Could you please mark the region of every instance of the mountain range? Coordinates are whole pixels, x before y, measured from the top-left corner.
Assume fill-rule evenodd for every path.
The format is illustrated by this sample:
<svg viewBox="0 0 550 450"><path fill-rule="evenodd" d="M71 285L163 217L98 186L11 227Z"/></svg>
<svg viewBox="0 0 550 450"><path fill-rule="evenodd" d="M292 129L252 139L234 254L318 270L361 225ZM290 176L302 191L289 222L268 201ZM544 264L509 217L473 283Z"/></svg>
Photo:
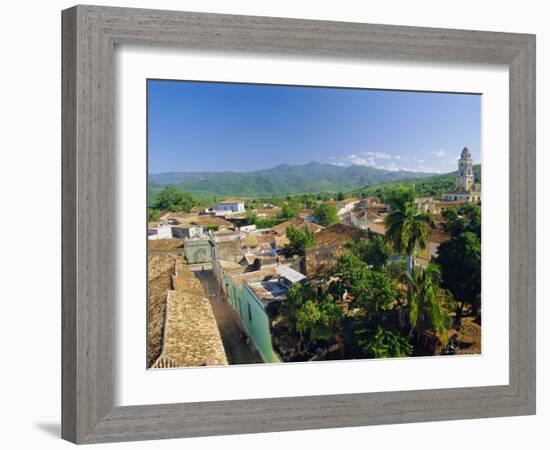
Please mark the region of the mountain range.
<svg viewBox="0 0 550 450"><path fill-rule="evenodd" d="M292 194L349 191L371 185L407 179L425 178L435 174L423 172L416 172L403 170L393 171L367 166L352 165L345 167L315 162L311 162L303 165L280 164L272 168L248 172L235 172L231 171L217 172L168 172L149 175L148 184L150 194L153 194L166 185L172 185L199 198L236 196L244 197L274 196Z"/></svg>

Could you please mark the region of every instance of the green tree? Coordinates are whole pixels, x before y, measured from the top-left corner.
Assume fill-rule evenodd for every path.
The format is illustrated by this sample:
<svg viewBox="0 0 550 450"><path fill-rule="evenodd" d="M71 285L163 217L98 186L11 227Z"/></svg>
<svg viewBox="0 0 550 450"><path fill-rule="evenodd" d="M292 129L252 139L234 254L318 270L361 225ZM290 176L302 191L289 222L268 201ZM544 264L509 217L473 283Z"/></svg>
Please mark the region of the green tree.
<svg viewBox="0 0 550 450"><path fill-rule="evenodd" d="M280 218L285 220L295 218L299 216L300 210L300 204L296 202L290 201L282 205L282 209L280 214Z"/></svg>
<svg viewBox="0 0 550 450"><path fill-rule="evenodd" d="M394 281L388 274L370 269L367 264L359 259L356 255L348 254L339 258L338 262L331 276L334 280L331 285L331 292L340 297L347 295L351 296L350 306L354 311L353 316L357 323L357 327L355 331L356 345L362 352L365 357L375 358L408 356L412 353L412 348L406 335L402 335L396 324L394 306L399 291Z"/></svg>
<svg viewBox="0 0 550 450"><path fill-rule="evenodd" d="M318 223L323 226L328 227L335 224L339 222L339 218L337 212L338 212L337 208L333 205L325 204L321 204L316 206L314 210L314 214Z"/></svg>
<svg viewBox="0 0 550 450"><path fill-rule="evenodd" d="M317 290L308 285L302 285L296 284L291 287L287 293L287 299L281 306L281 314L285 319L288 325L290 332L296 339L295 348L300 348L302 343L310 344L310 342L329 341L336 337L341 331L343 315L343 311L331 295Z"/></svg>
<svg viewBox="0 0 550 450"><path fill-rule="evenodd" d="M460 326L462 316L466 304L471 305L473 314L477 314L480 306L481 298L481 241L475 233L468 231L453 237L439 246L436 261L441 268L442 278L442 286L450 291L457 301L456 314L456 325Z"/></svg>
<svg viewBox="0 0 550 450"><path fill-rule="evenodd" d="M196 203L192 196L188 193L182 192L174 186L167 186L155 196L153 207L156 209L167 211L175 211L188 212Z"/></svg>
<svg viewBox="0 0 550 450"><path fill-rule="evenodd" d="M389 206L391 210L399 210L403 211L409 206L414 205L414 190L407 187L401 186L384 192L383 199L385 203Z"/></svg>
<svg viewBox="0 0 550 450"><path fill-rule="evenodd" d="M283 249L283 254L288 257L295 255L304 256L305 252L305 249L313 246L315 241L314 233L308 229L306 227L303 232L293 226L289 226L287 229L287 236L290 242Z"/></svg>
<svg viewBox="0 0 550 450"><path fill-rule="evenodd" d="M414 263L414 257L417 248L423 249L426 248L429 230L434 226L433 220L429 214L418 211L412 202L403 202L400 200L396 200L390 212L384 220L386 228L385 236L390 242L393 248L398 253L407 256L407 270L410 276Z"/></svg>
<svg viewBox="0 0 550 450"><path fill-rule="evenodd" d="M481 210L479 206L472 204L467 204L460 207L456 207L443 211L442 215L445 220L445 227L453 236L457 236L465 232L472 232L481 239Z"/></svg>
<svg viewBox="0 0 550 450"><path fill-rule="evenodd" d="M361 309L363 315L367 315L370 321L380 321L385 319L397 295L397 289L395 284L389 275L369 269L366 263L362 261L356 256L351 254L347 254L340 257L331 275L335 280L331 285L331 293L342 298L346 294L351 295L351 301L350 306Z"/></svg>
<svg viewBox="0 0 550 450"><path fill-rule="evenodd" d="M325 341L329 341L334 338L340 332L343 315L341 307L336 304L333 298L330 294L326 294L314 299L308 299L297 309L296 316L296 330L303 335L308 335L313 342Z"/></svg>
<svg viewBox="0 0 550 450"><path fill-rule="evenodd" d="M338 192L337 196L337 200L339 201L343 201L345 198L345 196L343 192Z"/></svg>
<svg viewBox="0 0 550 450"><path fill-rule="evenodd" d="M432 329L437 335L444 347L447 343L448 339L448 332L452 325L452 319L449 312L454 308L454 302L450 293L440 287L441 274L437 265L430 263L426 268L418 267L414 268L411 278L412 289L408 301L409 320L411 325L410 336L416 332L417 339L421 336L422 332L427 329Z"/></svg>
<svg viewBox="0 0 550 450"><path fill-rule="evenodd" d="M378 324L373 327L363 327L357 330L356 334L358 338L357 344L363 351L366 357L377 358L385 358L406 357L411 355L413 349L407 337L402 335L397 330L388 329Z"/></svg>
<svg viewBox="0 0 550 450"><path fill-rule="evenodd" d="M160 220L160 213L158 210L150 208L148 208L147 211L147 219L149 222L156 221Z"/></svg>
<svg viewBox="0 0 550 450"><path fill-rule="evenodd" d="M386 241L381 237L377 235L373 235L368 239L356 238L346 244L347 248L355 255L375 270L381 270L388 262L390 254L390 249Z"/></svg>

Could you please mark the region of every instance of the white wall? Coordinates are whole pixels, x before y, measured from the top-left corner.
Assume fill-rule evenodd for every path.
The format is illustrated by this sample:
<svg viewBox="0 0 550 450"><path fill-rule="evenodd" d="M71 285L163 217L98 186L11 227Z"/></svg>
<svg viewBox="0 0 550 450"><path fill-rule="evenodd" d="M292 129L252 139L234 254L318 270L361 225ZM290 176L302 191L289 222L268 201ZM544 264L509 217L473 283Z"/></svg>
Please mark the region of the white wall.
<svg viewBox="0 0 550 450"><path fill-rule="evenodd" d="M2 106L1 186L3 219L0 223L0 234L6 237L13 235L9 224L21 217L40 217L41 227L40 253L48 258L33 259L36 249L34 221L19 222L24 239L4 239L0 261L2 314L2 332L3 366L0 387L3 430L0 440L4 448L73 448L58 438L60 410L60 22L60 10L73 5L73 1L51 0L46 2L4 2L2 10L1 42L3 59L1 72ZM544 2L527 0L521 2L465 0L461 2L391 0L386 2L269 0L264 2L249 0L170 0L129 1L119 0L99 2L110 5L278 16L410 25L537 33L538 123L539 229L549 227L547 211L542 211L542 184L548 190L549 180L542 180L543 148L548 147L548 131L542 127L549 122L548 68L550 32ZM279 448L308 448L330 449L347 445L392 448L422 449L442 446L447 449L478 448L544 448L535 441L548 441L547 427L550 403L547 385L542 385L543 365L548 363L550 341L540 325L547 312L542 304L544 271L549 265L539 258L538 354L539 358L539 416L528 417L370 427L347 429L194 439L183 442L177 440L120 444L116 448L177 448L202 449L223 447L227 449ZM549 245L542 232L539 237L539 255L543 254L543 247ZM115 448L103 445L95 448Z"/></svg>

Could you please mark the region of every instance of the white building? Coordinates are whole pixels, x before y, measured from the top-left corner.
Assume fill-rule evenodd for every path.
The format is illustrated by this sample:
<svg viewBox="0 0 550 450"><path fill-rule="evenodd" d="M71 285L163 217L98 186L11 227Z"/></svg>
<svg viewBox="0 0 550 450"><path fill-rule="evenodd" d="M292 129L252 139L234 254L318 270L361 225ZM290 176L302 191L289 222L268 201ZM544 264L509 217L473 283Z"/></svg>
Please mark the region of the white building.
<svg viewBox="0 0 550 450"><path fill-rule="evenodd" d="M454 191L445 193L443 195L443 200L448 201L454 201L477 202L481 201L481 191L480 186L474 183L473 162L470 150L466 146L462 151L458 163L458 169L456 177L456 186Z"/></svg>
<svg viewBox="0 0 550 450"><path fill-rule="evenodd" d="M228 214L245 212L245 206L244 201L228 199L220 202L216 203L212 208L215 214Z"/></svg>
<svg viewBox="0 0 550 450"><path fill-rule="evenodd" d="M188 239L200 237L202 236L204 231L202 226L176 226L166 223L160 223L156 229L156 233L153 232L153 230L149 230L149 234L148 239L152 240L161 239L171 239L175 238L180 239Z"/></svg>

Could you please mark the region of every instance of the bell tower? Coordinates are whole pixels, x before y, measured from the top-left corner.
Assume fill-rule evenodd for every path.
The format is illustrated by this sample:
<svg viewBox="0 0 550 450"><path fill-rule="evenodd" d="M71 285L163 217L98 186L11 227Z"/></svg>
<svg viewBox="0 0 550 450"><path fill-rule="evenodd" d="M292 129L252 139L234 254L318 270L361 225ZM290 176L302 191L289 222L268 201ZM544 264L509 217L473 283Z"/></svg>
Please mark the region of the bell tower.
<svg viewBox="0 0 550 450"><path fill-rule="evenodd" d="M473 163L470 150L466 146L462 151L460 157L458 161L458 170L456 178L456 186L457 190L464 191L469 191L473 188L474 182L473 167Z"/></svg>

